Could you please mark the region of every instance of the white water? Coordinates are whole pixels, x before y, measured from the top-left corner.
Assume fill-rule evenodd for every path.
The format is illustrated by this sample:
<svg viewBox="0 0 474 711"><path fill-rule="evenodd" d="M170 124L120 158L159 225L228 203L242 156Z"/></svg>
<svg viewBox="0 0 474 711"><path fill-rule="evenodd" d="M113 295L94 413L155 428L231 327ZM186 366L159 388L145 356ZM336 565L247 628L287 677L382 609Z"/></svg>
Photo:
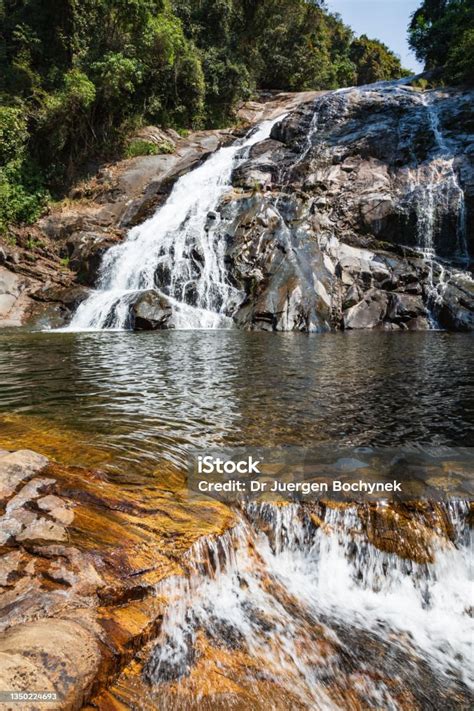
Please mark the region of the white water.
<svg viewBox="0 0 474 711"><path fill-rule="evenodd" d="M457 250L456 258L462 263L469 263L469 259L466 238L466 213L464 192L460 185L454 165L454 156L447 143L441 131L438 109L431 95L422 94L421 103L426 109L430 129L435 141L435 146L429 158L428 164L419 167L417 198L416 208L418 221L417 228L419 244L424 254L430 259L437 255L434 240L437 225L438 215L444 208L448 211L451 196L457 205L457 223L456 228Z"/></svg>
<svg viewBox="0 0 474 711"><path fill-rule="evenodd" d="M227 644L244 651L274 683L310 709L340 709L329 697L324 684L330 679L343 686L354 682L340 658L340 650L356 659L358 651L350 647L357 635L371 634L398 651L384 670L374 658L371 671L380 671L385 679L405 672L415 685L416 674L410 667L417 659L427 663L442 685L457 679L473 687L472 646L474 630L469 610L473 602L472 562L466 525L467 506L458 501L449 505L449 516L458 536L456 545L441 541L433 532L434 564L420 565L380 551L366 540L356 509L326 510L323 528L310 528L299 506L251 505L235 530L219 539L200 541L193 550L192 576L168 581L162 591L172 599L164 619L161 634L147 673L158 692L161 683L187 676L193 663L192 650L203 631L214 645ZM399 705L384 681L364 672L358 675L367 708L400 709ZM321 654L321 640L334 648Z"/></svg>
<svg viewBox="0 0 474 711"><path fill-rule="evenodd" d="M231 175L233 170L246 156L251 146L267 138L274 124L284 117L280 116L276 119L264 122L244 140L220 149L202 164L178 180L165 204L147 221L131 230L124 242L109 249L104 256L97 290L79 306L68 330L79 331L83 330L124 329L128 327L130 306L137 299L137 292L155 289L170 299L173 309L173 324L176 329L204 329L229 328L232 324L230 314L244 297L228 280L225 262L225 225L216 209L225 193L231 188Z"/></svg>

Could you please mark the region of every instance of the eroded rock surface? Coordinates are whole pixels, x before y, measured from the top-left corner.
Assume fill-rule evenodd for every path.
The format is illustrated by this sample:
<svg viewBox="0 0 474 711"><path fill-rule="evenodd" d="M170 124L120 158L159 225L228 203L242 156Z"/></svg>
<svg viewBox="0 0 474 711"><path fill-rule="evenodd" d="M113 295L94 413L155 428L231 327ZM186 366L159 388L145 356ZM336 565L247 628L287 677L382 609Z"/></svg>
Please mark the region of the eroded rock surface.
<svg viewBox="0 0 474 711"><path fill-rule="evenodd" d="M295 619L305 621L288 591L264 571L263 562L248 534L235 527L239 513L217 502L187 499L181 474L170 467L149 481L126 474L120 484L109 481L98 471L59 466L27 450L15 452L0 452L0 527L4 535L0 541L0 688L22 691L28 688L57 693L60 701L44 707L67 711L85 707L106 710L135 708L138 692L142 709L155 709L158 697L164 709L201 697L205 692L211 707L219 697L226 708L231 701L255 700L260 692L267 698L280 699L282 710L291 706L297 698L266 676L231 626L213 625L198 634L194 654L185 660L187 673L182 674L180 656L166 673L152 661L166 605L179 603L175 595L187 595L187 586L165 588L168 581L205 573L211 580L232 562L235 547L246 545L264 590ZM405 567L431 565L439 548L452 547L458 533L444 504L417 501L386 505L358 504L358 525L350 512L354 505L327 500L300 508L309 537L321 530L328 535L343 521L349 554L352 534L362 554L368 542L383 556L396 556ZM351 697L351 666L344 651L350 627L338 628L339 642L327 634L324 617L313 630L317 633L312 646L323 669L329 653L338 657L341 670L331 689L341 703L349 703ZM248 516L257 533L266 535L272 547L278 531L268 509L249 509ZM356 638L363 655L376 648L389 664L391 646L370 635ZM250 606L246 613L264 635L273 629L273 621ZM419 708L416 684L407 675L410 693L399 698L401 709ZM416 661L416 675L422 674L426 684L434 684L432 672ZM451 703L457 689L455 682L441 693ZM309 629L300 629L301 639L308 639ZM365 656L357 667L363 675ZM273 507L272 516L277 517L281 507ZM405 664L399 651L399 664Z"/></svg>
<svg viewBox="0 0 474 711"><path fill-rule="evenodd" d="M181 558L200 535L221 534L233 521L233 514L222 505L210 503L192 508L165 487L117 486L107 481L100 473L54 465L45 457L27 450L13 452L0 451L0 688L22 692L28 690L57 693L59 701L39 706L67 711L80 709L93 692L111 680L134 655L158 630L162 615L163 601L154 595L155 585L166 576L181 572ZM11 708L32 711L32 704L15 704Z"/></svg>
<svg viewBox="0 0 474 711"><path fill-rule="evenodd" d="M326 94L298 108L274 127L270 139L254 146L248 159L233 172L234 193L225 200L219 211L228 222L228 260L231 277L244 291L246 298L234 318L240 327L253 330L324 330L332 328L426 329L432 324L456 330L472 330L473 296L471 273L467 270L474 246L474 168L472 158L474 146L469 109L473 93L439 92L420 93L406 86L381 85Z"/></svg>

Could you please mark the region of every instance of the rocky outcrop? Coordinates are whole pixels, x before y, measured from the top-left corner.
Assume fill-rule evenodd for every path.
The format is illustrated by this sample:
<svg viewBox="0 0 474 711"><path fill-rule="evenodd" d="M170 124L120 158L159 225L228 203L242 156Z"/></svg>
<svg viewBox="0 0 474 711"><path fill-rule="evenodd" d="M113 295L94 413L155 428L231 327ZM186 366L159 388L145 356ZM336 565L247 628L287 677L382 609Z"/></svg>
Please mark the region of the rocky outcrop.
<svg viewBox="0 0 474 711"><path fill-rule="evenodd" d="M59 299L48 300L49 289L54 286L55 295L74 284L90 287L96 284L102 256L109 247L123 239L128 229L146 220L167 197L178 178L198 165L221 146L232 142L256 122L273 117L317 96L317 92L303 92L294 94L273 93L258 100L243 104L238 111L240 126L235 129L199 131L182 136L172 130L149 126L140 129L131 138L157 145L158 154L132 158L104 166L94 177L75 186L64 201L53 207L32 227L12 230L7 242L0 239L0 264L21 278L23 298L15 304L15 312L9 313L12 294L0 285L0 326L23 324L33 313L35 325L61 326L71 318L66 290L64 302Z"/></svg>
<svg viewBox="0 0 474 711"><path fill-rule="evenodd" d="M154 290L149 291L141 292L138 298L133 304L130 311L133 324L133 329L138 331L151 330L161 330L173 328L172 318L173 312L172 307L168 299Z"/></svg>
<svg viewBox="0 0 474 711"><path fill-rule="evenodd" d="M471 330L474 305L471 277L467 267L474 245L473 143L468 108L473 93L437 92L422 93L406 86L384 84L326 94L309 104L303 104L274 127L270 139L254 146L248 159L233 174L234 193L223 202L220 212L228 222L228 262L232 281L241 287L246 297L234 317L238 327L254 330L323 330L334 328L424 329L434 325L456 330Z"/></svg>
<svg viewBox="0 0 474 711"><path fill-rule="evenodd" d="M91 708L106 709L134 708L136 693L154 709L150 675L150 659L169 599L160 583L173 576L184 577L207 570L211 580L215 574L218 554L224 567L233 530L239 518L237 512L216 501L182 497L183 478L176 470L165 468L145 485L128 473L120 484L110 481L100 471L61 466L34 452L26 450L14 452L0 451L0 688L21 692L27 689L57 694L57 701L44 707L64 711L78 710L89 703ZM372 544L376 550L396 556L409 565L431 563L440 547L451 546L457 535L447 504L424 501L355 504L326 500L301 506L300 514L306 521L308 536L321 527L327 536L344 511L357 510L359 525L349 516L344 535L354 537L354 547ZM221 659L222 647L206 640L205 634L199 637L199 651L190 666L199 670L206 660ZM296 610L294 600L270 577L265 579L266 594L275 594L289 610ZM258 530L273 539L265 508L252 508L253 523L261 519ZM229 637L227 663L239 663L239 638ZM191 696L201 692L201 675L190 672ZM208 689L216 694L220 684L214 679ZM251 548L251 555L260 566L258 554ZM185 595L186 587L171 588ZM156 690L175 693L166 686ZM347 670L341 661L340 674ZM235 687L238 700L242 691ZM272 630L267 623L261 629ZM408 703L402 709L415 708Z"/></svg>
<svg viewBox="0 0 474 711"><path fill-rule="evenodd" d="M56 693L57 700L50 704L41 702L41 707L65 711L78 710L98 690L110 683L141 647L156 635L162 618L164 601L155 596L155 585L165 577L182 572L181 562L187 550L202 535L219 535L233 523L233 513L217 502L185 504L171 498L166 488L138 488L112 484L99 472L56 465L43 456L27 450L12 452L0 451L0 686L2 690ZM2 703L5 709L33 709L34 704Z"/></svg>
<svg viewBox="0 0 474 711"><path fill-rule="evenodd" d="M240 156L232 176L233 188L209 214L209 223L218 224L218 240L224 243L228 285L234 296L225 309L217 298L219 314L233 319L239 328L250 330L423 329L435 326L456 330L472 330L474 305L470 261L474 246L474 149L470 111L472 91L421 91L401 83L383 83L333 92L272 95L241 107L240 117L249 123L288 113L272 130L271 136ZM55 326L65 324L74 308L69 294L72 283L90 288L97 284L103 252L124 239L128 229L146 220L167 197L175 181L221 146L232 141L245 130L197 132L186 138L148 126L137 137L159 145L167 136L174 152L131 159L103 168L95 178L75 188L68 203L41 219L25 242L21 260L15 264L11 254L2 259L9 270L27 280L26 286L9 286L1 297L3 324L22 323L35 304ZM132 312L130 320L140 328L167 328L173 319L136 320ZM203 258L191 245L184 258L194 261L191 272L198 278ZM183 308L196 307L193 285L183 297ZM166 293L167 279L156 270L155 288ZM44 261L45 254L54 252L62 267L55 269ZM34 254L29 254L25 244L33 245Z"/></svg>
<svg viewBox="0 0 474 711"><path fill-rule="evenodd" d="M34 306L34 302L29 297L28 293L32 286L39 287L39 282L34 282L30 279L14 273L0 265L0 323L5 327L13 327L21 325L31 312Z"/></svg>

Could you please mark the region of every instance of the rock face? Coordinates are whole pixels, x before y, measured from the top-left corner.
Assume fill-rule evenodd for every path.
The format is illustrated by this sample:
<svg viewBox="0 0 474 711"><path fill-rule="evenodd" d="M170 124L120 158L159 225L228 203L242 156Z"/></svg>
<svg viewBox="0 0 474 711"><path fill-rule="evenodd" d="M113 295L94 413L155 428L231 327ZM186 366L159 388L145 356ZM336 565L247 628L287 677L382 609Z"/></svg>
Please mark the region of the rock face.
<svg viewBox="0 0 474 711"><path fill-rule="evenodd" d="M141 293L139 297L132 306L130 311L133 324L133 329L137 331L152 330L161 330L173 328L172 317L173 312L171 304L164 296L152 290Z"/></svg>
<svg viewBox="0 0 474 711"><path fill-rule="evenodd" d="M254 146L248 160L236 168L233 175L234 193L221 205L221 214L228 222L228 261L232 280L241 287L246 296L234 319L239 327L254 330L325 330L331 328L423 329L436 324L453 330L471 330L474 305L472 279L467 269L474 246L474 145L469 114L473 93L435 92L421 93L407 86L384 84L327 94L299 107L274 127L270 139Z"/></svg>
<svg viewBox="0 0 474 711"><path fill-rule="evenodd" d="M219 503L185 504L175 502L166 489L110 484L99 472L57 466L41 455L27 450L12 452L0 450L0 689L23 692L27 690L56 693L57 701L39 705L57 711L75 711L82 708L91 695L108 683L157 632L162 618L164 601L155 595L155 585L165 577L182 573L181 561L189 547L202 535L220 535L233 523L234 514ZM2 708L32 710L36 704L2 703Z"/></svg>
<svg viewBox="0 0 474 711"><path fill-rule="evenodd" d="M471 111L473 92L437 91L423 92L399 83L382 83L333 92L272 96L241 108L241 117L248 121L267 119L286 112L285 119L275 124L268 140L258 142L235 162L231 189L209 213L209 220L218 225L219 260L225 252L226 287L240 296L218 307L220 315L233 318L239 329L315 331L333 329L424 329L435 326L456 330L472 330L474 301L470 268L474 245L474 147ZM17 264L2 246L0 260L14 273L3 286L0 272L0 325L15 325L24 321L34 303L53 305L54 325L63 325L77 306L71 299L71 284L96 287L105 250L123 240L129 228L142 223L166 200L175 181L198 165L221 146L235 140L243 131L202 131L185 138L170 134L173 153L135 158L102 169L96 177L73 191L71 203L41 219L26 244L44 239L67 266L55 271L45 260L39 270L33 263L37 256L24 252L25 263ZM148 294L139 308L142 314L129 320L141 329L170 328L171 316L148 317L159 301ZM190 246L183 258L195 262L193 271L208 273L213 259ZM167 276L157 268L153 281L160 292L166 292ZM164 132L147 126L142 137L160 143ZM183 306L194 308L195 288L190 284ZM222 274L215 288L224 292Z"/></svg>
<svg viewBox="0 0 474 711"><path fill-rule="evenodd" d="M19 326L31 311L33 306L33 302L28 295L28 290L32 283L31 280L16 274L4 267L0 265L0 322L3 327L10 327ZM40 284L36 283L37 287Z"/></svg>

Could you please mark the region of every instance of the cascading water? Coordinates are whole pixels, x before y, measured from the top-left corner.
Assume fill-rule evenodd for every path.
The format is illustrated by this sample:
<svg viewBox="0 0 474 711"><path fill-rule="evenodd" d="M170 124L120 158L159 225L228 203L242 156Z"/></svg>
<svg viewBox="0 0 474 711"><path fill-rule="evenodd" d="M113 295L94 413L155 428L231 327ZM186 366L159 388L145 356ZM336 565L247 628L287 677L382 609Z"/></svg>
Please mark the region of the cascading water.
<svg viewBox="0 0 474 711"><path fill-rule="evenodd" d="M434 140L434 144L428 156L428 160L418 165L412 176L411 189L416 216L417 246L428 264L428 298L429 320L432 328L438 329L437 312L443 301L443 297L450 274L438 257L436 246L436 238L443 228L443 223L454 205L457 217L454 230L455 247L451 261L464 269L468 267L470 259L467 243L467 231L465 197L454 166L454 154L442 132L439 111L432 94L422 94L420 101L425 110L429 131Z"/></svg>
<svg viewBox="0 0 474 711"><path fill-rule="evenodd" d="M468 708L474 682L469 665L473 632L470 611L472 588L467 520L468 505L454 500L444 509L456 536L454 544L433 534L433 563L418 563L379 550L368 541L357 507L326 510L318 528L311 521L311 512L300 506L247 505L236 528L218 539L202 540L192 550L190 577L168 580L162 591L170 600L159 639L144 672L163 708L187 709L187 702L197 694L204 676L215 671L252 696L254 708L345 709L447 709Z"/></svg>
<svg viewBox="0 0 474 711"><path fill-rule="evenodd" d="M201 165L178 180L165 204L146 222L132 229L124 242L109 249L103 258L97 290L80 305L68 329L81 330L124 329L128 327L130 307L140 292L154 288L167 297L173 308L173 323L176 328L228 328L233 324L229 316L242 299L242 295L229 281L225 264L225 226L216 210L222 197L231 186L231 173L238 163L246 157L251 146L268 138L274 125L280 118L264 122L244 140L220 149Z"/></svg>
<svg viewBox="0 0 474 711"><path fill-rule="evenodd" d="M460 185L454 165L454 156L442 134L438 109L431 96L423 94L421 98L422 105L426 108L428 123L431 133L434 138L434 147L429 157L427 168L427 172L423 171L422 180L418 179L418 188L416 192L416 202L418 242L423 252L429 259L436 255L435 240L438 218L438 211L440 207L447 206L451 203L457 205L456 244L456 259L460 264L465 265L469 263L466 236L466 213L464 192Z"/></svg>

